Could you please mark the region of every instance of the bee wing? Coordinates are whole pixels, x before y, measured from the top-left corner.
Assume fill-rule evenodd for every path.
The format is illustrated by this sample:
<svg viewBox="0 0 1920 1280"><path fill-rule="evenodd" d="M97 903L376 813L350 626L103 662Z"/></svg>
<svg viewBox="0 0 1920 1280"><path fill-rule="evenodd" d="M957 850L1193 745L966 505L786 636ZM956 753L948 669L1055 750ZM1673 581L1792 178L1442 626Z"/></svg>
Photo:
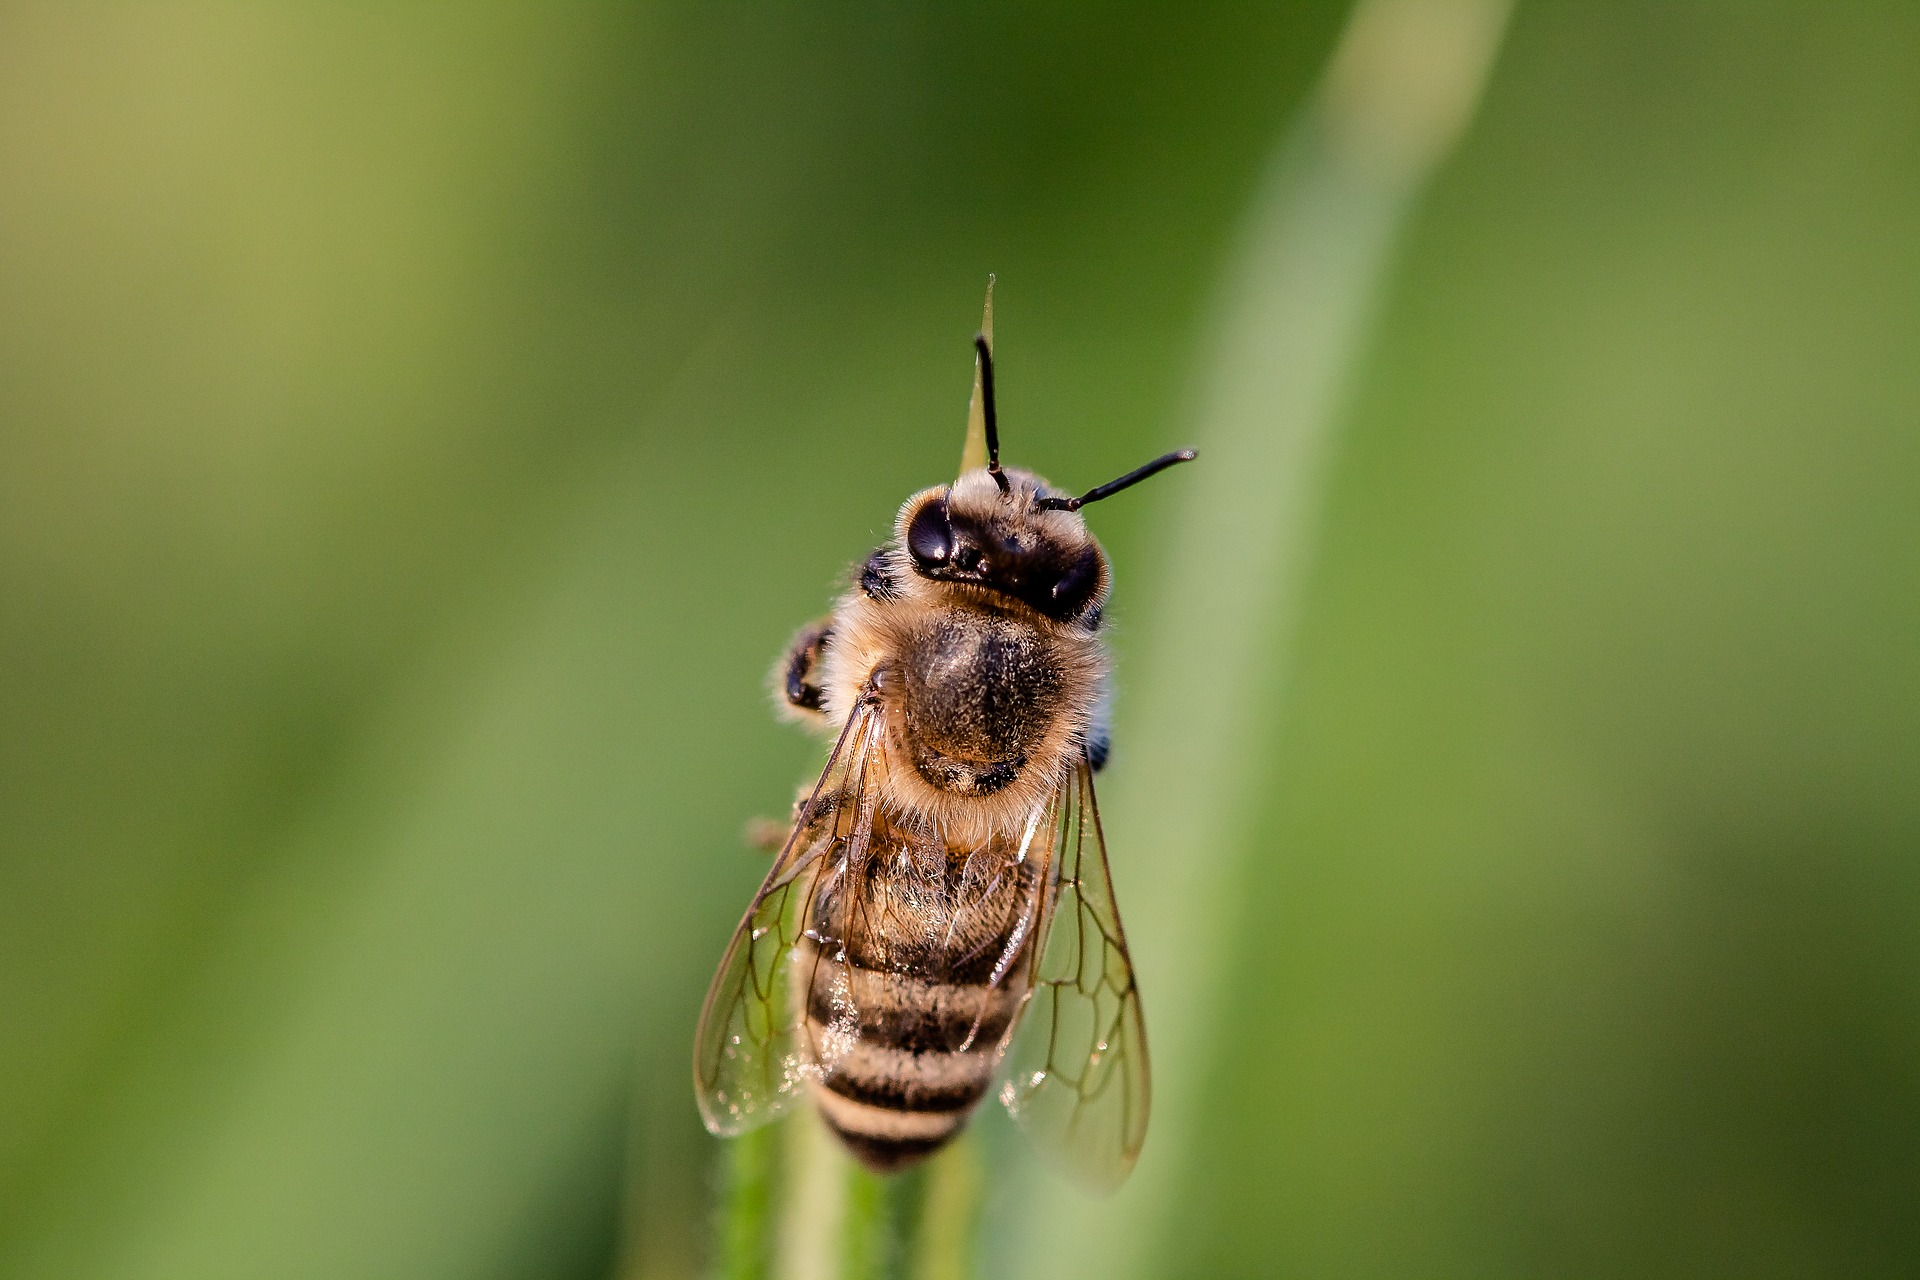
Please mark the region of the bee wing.
<svg viewBox="0 0 1920 1280"><path fill-rule="evenodd" d="M879 715L864 704L852 713L786 842L736 930L707 992L695 1041L694 1078L697 1101L707 1129L719 1136L732 1136L779 1117L803 1097L805 1078L820 1071L806 1032L804 1012L793 999L790 977L796 950L820 887L860 854L871 828L872 792L869 766L879 741Z"/></svg>
<svg viewBox="0 0 1920 1280"><path fill-rule="evenodd" d="M1041 916L1046 925L1030 954L1030 991L1023 1017L1014 1028L1001 1100L1044 1155L1082 1183L1102 1192L1116 1188L1130 1173L1146 1135L1150 1098L1149 1060L1137 987L1113 893L1090 768L1083 759L1064 782L1052 805L1054 839Z"/></svg>

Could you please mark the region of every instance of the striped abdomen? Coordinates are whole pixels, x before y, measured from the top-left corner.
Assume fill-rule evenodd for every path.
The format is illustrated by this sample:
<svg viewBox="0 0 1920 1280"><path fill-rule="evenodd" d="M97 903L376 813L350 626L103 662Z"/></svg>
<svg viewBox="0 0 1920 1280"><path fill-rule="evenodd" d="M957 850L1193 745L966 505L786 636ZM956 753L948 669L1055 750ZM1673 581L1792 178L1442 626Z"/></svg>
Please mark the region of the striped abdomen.
<svg viewBox="0 0 1920 1280"><path fill-rule="evenodd" d="M876 844L863 866L829 874L815 895L808 928L795 957L795 987L805 1001L807 1032L819 1074L811 1083L822 1118L858 1158L875 1171L894 1171L927 1156L956 1134L990 1086L1002 1039L1025 993L1024 966L1017 962L1034 917L1032 868L992 853L934 855Z"/></svg>

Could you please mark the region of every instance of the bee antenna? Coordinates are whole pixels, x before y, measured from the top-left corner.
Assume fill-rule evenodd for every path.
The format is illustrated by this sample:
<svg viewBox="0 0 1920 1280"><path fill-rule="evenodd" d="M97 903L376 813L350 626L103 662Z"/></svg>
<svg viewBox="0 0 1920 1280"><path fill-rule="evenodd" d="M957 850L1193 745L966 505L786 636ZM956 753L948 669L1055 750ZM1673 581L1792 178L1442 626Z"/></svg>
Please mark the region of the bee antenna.
<svg viewBox="0 0 1920 1280"><path fill-rule="evenodd" d="M1034 503L1038 509L1076 511L1083 507L1111 496L1177 464L1194 460L1198 453L1192 449L1183 449L1168 453L1118 478L1098 486L1077 498L1042 497Z"/></svg>
<svg viewBox="0 0 1920 1280"><path fill-rule="evenodd" d="M984 431L988 455L987 469L1004 495L1010 491L1010 485L1001 468L999 460L999 447L993 378L993 361L989 340L985 333L976 333L974 341L979 360Z"/></svg>

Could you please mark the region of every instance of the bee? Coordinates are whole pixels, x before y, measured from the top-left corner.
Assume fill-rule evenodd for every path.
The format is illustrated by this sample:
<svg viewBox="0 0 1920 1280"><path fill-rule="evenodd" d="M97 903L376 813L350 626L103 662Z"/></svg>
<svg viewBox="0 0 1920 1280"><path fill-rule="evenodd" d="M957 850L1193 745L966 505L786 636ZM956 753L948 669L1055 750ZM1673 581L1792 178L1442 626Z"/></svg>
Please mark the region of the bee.
<svg viewBox="0 0 1920 1280"><path fill-rule="evenodd" d="M705 999L695 1046L695 1092L707 1128L728 1137L776 1118L809 1097L829 1129L870 1170L892 1173L924 1159L958 1134L1007 1063L999 1098L1047 1158L1094 1188L1114 1188L1129 1174L1146 1135L1150 1094L1148 1054L1138 992L1110 880L1093 783L1110 749L1106 713L1109 662L1099 633L1112 573L1080 511L1196 454L1177 450L1075 498L1000 460L990 342L977 336L976 416L984 418L986 464L910 497L896 514L893 539L867 556L831 615L801 630L775 671L780 710L820 729L834 742L822 774L798 802L785 842L734 934Z"/></svg>

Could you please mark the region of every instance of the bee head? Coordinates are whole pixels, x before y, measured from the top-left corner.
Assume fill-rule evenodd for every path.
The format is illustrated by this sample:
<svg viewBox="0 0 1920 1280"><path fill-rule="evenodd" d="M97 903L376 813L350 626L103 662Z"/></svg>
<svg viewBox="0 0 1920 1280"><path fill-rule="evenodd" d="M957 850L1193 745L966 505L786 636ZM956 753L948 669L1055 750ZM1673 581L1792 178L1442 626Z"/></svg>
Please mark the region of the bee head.
<svg viewBox="0 0 1920 1280"><path fill-rule="evenodd" d="M1077 513L1041 508L1037 501L1051 494L1042 481L1023 470L999 473L1010 484L1004 494L989 471L978 468L954 484L917 493L902 510L897 529L916 575L932 581L978 586L1012 598L1059 622L1079 618L1105 595L1108 573L1105 556Z"/></svg>
<svg viewBox="0 0 1920 1280"><path fill-rule="evenodd" d="M1105 596L1109 576L1105 557L1079 513L1081 509L1197 455L1193 450L1174 451L1076 498L1055 491L1031 472L1001 468L994 400L991 353L985 336L977 336L988 465L964 474L955 484L922 491L904 504L897 522L897 533L917 576L934 581L975 585L1021 601L1043 615L1063 622L1078 619Z"/></svg>

